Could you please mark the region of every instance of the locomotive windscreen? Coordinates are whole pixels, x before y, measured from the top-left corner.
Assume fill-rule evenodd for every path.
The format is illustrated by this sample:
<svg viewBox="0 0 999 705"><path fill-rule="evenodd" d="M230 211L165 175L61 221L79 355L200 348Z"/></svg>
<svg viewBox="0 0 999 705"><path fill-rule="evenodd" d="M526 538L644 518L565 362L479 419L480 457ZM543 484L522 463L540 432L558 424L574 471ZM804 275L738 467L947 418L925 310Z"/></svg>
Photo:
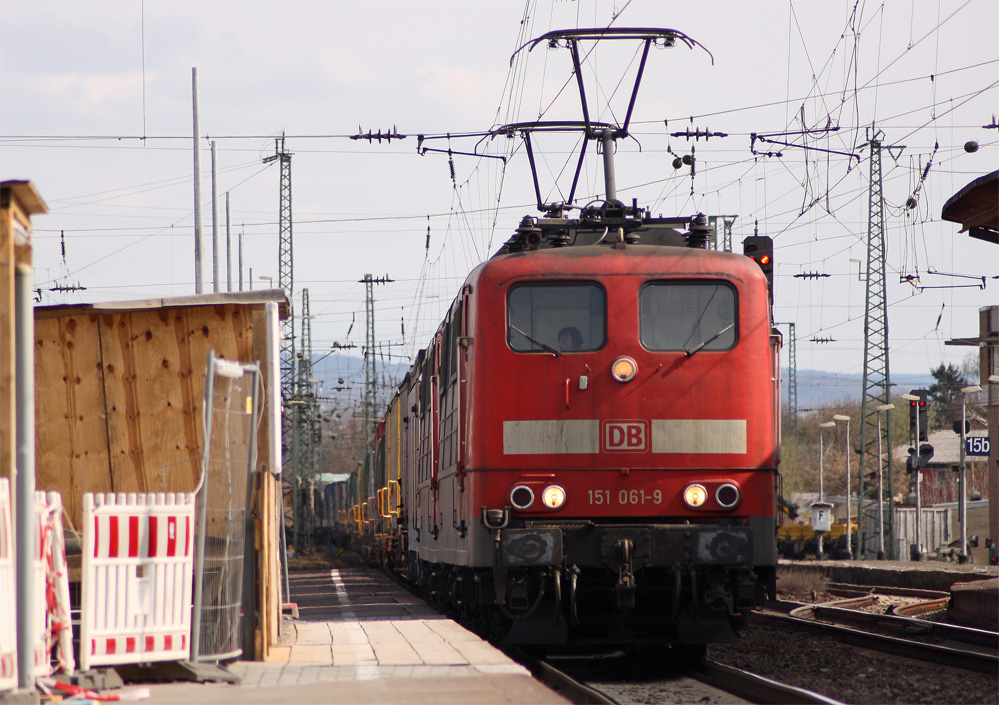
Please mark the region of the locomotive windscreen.
<svg viewBox="0 0 999 705"><path fill-rule="evenodd" d="M727 284L710 282L653 282L643 287L640 297L641 342L648 350L665 351L727 350L734 347L737 339L735 290Z"/></svg>
<svg viewBox="0 0 999 705"><path fill-rule="evenodd" d="M523 284L510 287L507 304L508 328L507 335L510 348L518 352L542 352L549 348L562 352L570 350L595 350L603 347L606 336L606 295L602 287L594 283L575 283L569 284L554 283L550 284Z"/></svg>

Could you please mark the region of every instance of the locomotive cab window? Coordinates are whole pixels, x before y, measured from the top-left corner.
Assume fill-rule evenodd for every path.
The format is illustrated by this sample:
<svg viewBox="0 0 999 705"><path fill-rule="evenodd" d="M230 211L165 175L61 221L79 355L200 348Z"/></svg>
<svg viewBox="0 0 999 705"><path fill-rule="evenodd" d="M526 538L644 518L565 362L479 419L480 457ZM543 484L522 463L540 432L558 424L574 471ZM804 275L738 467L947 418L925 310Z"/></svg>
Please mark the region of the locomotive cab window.
<svg viewBox="0 0 999 705"><path fill-rule="evenodd" d="M643 346L652 351L683 351L689 354L699 351L717 351L733 349L738 337L736 292L729 284L718 282L686 282L652 282L643 287L640 294L640 333Z"/></svg>
<svg viewBox="0 0 999 705"><path fill-rule="evenodd" d="M590 283L566 284L519 284L510 288L507 298L507 340L512 350L519 352L566 352L589 351L600 349L606 341L606 294L599 285Z"/></svg>

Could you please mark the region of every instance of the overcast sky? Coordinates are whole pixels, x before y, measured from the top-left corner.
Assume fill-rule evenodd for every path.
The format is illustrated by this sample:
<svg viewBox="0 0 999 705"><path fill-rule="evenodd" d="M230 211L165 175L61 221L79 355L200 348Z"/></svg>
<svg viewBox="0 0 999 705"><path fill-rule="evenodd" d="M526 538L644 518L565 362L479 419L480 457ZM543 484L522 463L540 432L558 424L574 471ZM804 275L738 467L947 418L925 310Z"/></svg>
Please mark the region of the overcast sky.
<svg viewBox="0 0 999 705"><path fill-rule="evenodd" d="M192 66L200 81L206 292L212 291L210 140L216 141L221 290L226 290L224 193L230 193L234 290L238 235L244 234L244 288L262 288L278 276L279 166L264 162L282 132L292 154L295 308L301 314L301 291L308 288L314 352L322 355L334 343L364 343L364 274L393 278L376 289L377 339L398 355L423 348L466 274L508 238L524 214L537 215L527 158L519 141L461 137L513 121L581 118L567 51L542 47L510 57L527 40L554 29L581 27L668 27L682 31L705 48L678 46L651 52L629 139L617 144L618 195L663 215L735 215L734 250L756 229L776 238L775 321L796 323L798 368L843 373L862 372L866 248L872 123L895 150L882 152L892 372L921 373L944 361L959 364L973 350L943 345L950 338L978 335L978 308L999 303L999 247L969 237L939 217L944 202L968 182L999 167L999 109L999 4L992 0L712 2L551 2L285 2L141 0L118 2L0 0L0 178L32 180L51 210L35 221L34 262L43 305L194 294ZM593 119L623 121L637 47L616 41L594 52L584 67ZM544 199L565 198L569 142L541 145ZM600 161L587 162L576 199L579 206L603 194ZM504 161L455 154L453 178L446 153L417 153L417 134L435 138L422 146L510 157ZM408 138L389 143L348 139L353 134L394 129ZM729 134L706 142L667 136L688 127ZM754 145L749 137L805 131L774 138L797 146ZM696 149L695 173L670 163Z"/></svg>

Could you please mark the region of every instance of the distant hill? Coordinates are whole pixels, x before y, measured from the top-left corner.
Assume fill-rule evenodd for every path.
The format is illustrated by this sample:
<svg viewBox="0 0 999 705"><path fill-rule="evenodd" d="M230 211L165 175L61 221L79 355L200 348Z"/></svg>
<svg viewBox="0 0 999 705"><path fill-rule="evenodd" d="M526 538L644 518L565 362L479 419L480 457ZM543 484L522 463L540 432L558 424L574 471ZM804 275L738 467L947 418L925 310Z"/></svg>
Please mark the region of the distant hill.
<svg viewBox="0 0 999 705"><path fill-rule="evenodd" d="M800 370L796 373L798 408L799 412L827 406L838 403L861 403L863 375L859 373L846 374L812 370ZM900 374L891 376L892 396L905 393L915 389L927 389L934 381L933 376L928 373L924 375ZM788 397L788 368L783 368L782 373L782 398L786 404Z"/></svg>

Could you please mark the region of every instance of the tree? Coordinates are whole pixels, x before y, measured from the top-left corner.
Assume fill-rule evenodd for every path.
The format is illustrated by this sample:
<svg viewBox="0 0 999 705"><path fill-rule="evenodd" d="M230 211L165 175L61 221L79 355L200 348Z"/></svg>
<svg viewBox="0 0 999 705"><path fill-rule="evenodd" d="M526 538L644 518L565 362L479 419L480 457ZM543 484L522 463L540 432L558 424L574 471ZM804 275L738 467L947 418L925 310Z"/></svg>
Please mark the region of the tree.
<svg viewBox="0 0 999 705"><path fill-rule="evenodd" d="M952 364L945 365L942 363L936 368L930 371L935 381L928 389L928 399L932 402L931 413L936 426L950 426L950 422L960 418L961 408L961 388L969 385L963 370Z"/></svg>

